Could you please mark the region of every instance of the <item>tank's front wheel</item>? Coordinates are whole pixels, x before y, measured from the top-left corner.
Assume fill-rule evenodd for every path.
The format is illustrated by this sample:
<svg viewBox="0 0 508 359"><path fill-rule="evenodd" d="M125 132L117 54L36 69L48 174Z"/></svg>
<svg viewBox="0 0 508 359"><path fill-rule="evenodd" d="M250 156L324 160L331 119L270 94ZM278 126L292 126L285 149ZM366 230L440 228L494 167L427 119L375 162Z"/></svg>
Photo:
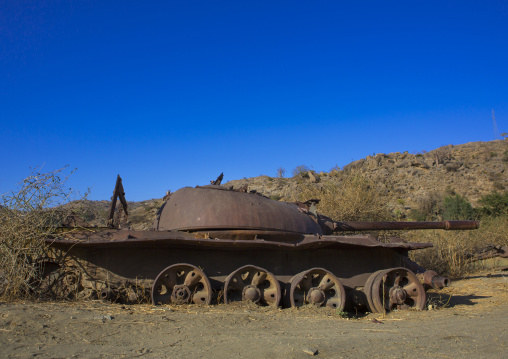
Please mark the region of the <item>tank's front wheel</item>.
<svg viewBox="0 0 508 359"><path fill-rule="evenodd" d="M155 305L168 304L199 304L210 305L211 297L212 292L209 280L202 270L190 264L184 263L180 263L168 267L159 273L153 284L151 292L152 303Z"/></svg>
<svg viewBox="0 0 508 359"><path fill-rule="evenodd" d="M296 275L291 279L290 300L292 307L299 307L305 304L309 304L317 306L325 306L342 311L345 305L346 297L344 288L337 278L330 272L322 268L313 268Z"/></svg>
<svg viewBox="0 0 508 359"><path fill-rule="evenodd" d="M261 305L278 306L281 296L280 284L273 274L260 267L248 265L238 269L229 275L226 280L224 290L224 295L225 303L230 303L236 301L250 301Z"/></svg>
<svg viewBox="0 0 508 359"><path fill-rule="evenodd" d="M411 271L405 268L393 268L391 269L383 270L373 273L366 283L364 290L367 297L371 312L383 313L395 309L412 309L423 310L425 306L426 298L425 290L415 274Z"/></svg>

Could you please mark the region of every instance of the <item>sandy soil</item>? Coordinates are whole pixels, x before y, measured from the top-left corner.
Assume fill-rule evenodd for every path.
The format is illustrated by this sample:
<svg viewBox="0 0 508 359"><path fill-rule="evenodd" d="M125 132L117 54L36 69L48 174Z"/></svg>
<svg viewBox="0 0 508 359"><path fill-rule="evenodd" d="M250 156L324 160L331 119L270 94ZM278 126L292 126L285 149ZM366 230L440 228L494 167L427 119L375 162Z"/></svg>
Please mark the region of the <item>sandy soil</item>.
<svg viewBox="0 0 508 359"><path fill-rule="evenodd" d="M159 358L163 357L198 358L310 358L312 353L318 358L382 357L387 358L457 358L476 357L505 358L508 354L508 271L493 271L457 281L439 293L429 293L429 303L434 309L420 312L412 311L393 312L385 316L372 314L355 317L353 312L348 318L326 308L287 309L283 310L257 307L253 305L196 307L153 307L149 305L128 306L96 302L36 303L30 302L0 303L0 357L85 358L130 357Z"/></svg>

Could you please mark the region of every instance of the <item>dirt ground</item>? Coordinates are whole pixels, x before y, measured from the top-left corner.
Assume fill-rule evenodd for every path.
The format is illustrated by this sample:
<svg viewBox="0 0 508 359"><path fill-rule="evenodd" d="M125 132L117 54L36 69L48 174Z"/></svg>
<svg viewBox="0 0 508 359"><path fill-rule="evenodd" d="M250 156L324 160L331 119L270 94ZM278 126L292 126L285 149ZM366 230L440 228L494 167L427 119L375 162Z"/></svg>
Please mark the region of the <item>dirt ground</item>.
<svg viewBox="0 0 508 359"><path fill-rule="evenodd" d="M153 307L149 305L132 305L106 304L98 301L84 302L35 302L0 303L0 357L78 358L138 357L151 358L171 357L188 358L310 358L312 353L318 358L360 358L370 357L395 358L460 358L473 357L506 358L508 354L508 271L491 271L453 282L452 286L440 292L429 292L428 303L433 309L420 312L412 311L398 311L387 315L369 314L356 317L354 312L347 316L325 308L281 309L262 308L253 305L196 307Z"/></svg>

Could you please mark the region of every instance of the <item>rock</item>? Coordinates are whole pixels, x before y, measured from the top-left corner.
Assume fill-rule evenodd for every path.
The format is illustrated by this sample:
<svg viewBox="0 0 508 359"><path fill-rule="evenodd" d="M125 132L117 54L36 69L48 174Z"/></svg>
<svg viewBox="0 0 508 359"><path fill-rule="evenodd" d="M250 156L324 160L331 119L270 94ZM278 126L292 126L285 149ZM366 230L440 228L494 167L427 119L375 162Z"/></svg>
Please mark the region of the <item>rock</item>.
<svg viewBox="0 0 508 359"><path fill-rule="evenodd" d="M430 167L421 159L417 159L419 160L413 161L411 162L411 166L416 167L427 169Z"/></svg>
<svg viewBox="0 0 508 359"><path fill-rule="evenodd" d="M460 168L460 164L455 162L450 162L445 165L445 169L449 172L455 172Z"/></svg>
<svg viewBox="0 0 508 359"><path fill-rule="evenodd" d="M113 320L114 318L113 316L107 315L103 315L99 316L94 316L93 319L100 320L102 320L102 322L109 321L109 320Z"/></svg>
<svg viewBox="0 0 508 359"><path fill-rule="evenodd" d="M373 169L377 167L378 167L379 163L375 158L371 156L367 156L366 158L367 166L369 169Z"/></svg>
<svg viewBox="0 0 508 359"><path fill-rule="evenodd" d="M343 167L344 172L345 171L348 171L357 169L361 168L364 164L365 163L365 159L361 159L356 161L355 161Z"/></svg>
<svg viewBox="0 0 508 359"><path fill-rule="evenodd" d="M318 350L315 348L307 348L303 349L303 352L312 356L314 356L318 354Z"/></svg>
<svg viewBox="0 0 508 359"><path fill-rule="evenodd" d="M311 183L317 183L319 181L319 177L316 175L311 171L309 171L308 174L309 178Z"/></svg>
<svg viewBox="0 0 508 359"><path fill-rule="evenodd" d="M142 348L136 351L138 352L136 353L141 354L147 354L152 352L152 350L147 348Z"/></svg>
<svg viewBox="0 0 508 359"><path fill-rule="evenodd" d="M410 161L406 160L402 160L402 161L396 163L396 167L398 168L409 167L410 165Z"/></svg>

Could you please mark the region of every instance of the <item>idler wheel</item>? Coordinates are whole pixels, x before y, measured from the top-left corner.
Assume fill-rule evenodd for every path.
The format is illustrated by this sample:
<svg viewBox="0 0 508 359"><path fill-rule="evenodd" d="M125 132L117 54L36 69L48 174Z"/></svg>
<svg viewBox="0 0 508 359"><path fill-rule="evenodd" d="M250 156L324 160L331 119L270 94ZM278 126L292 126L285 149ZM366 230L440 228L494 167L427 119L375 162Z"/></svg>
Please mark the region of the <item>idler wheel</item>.
<svg viewBox="0 0 508 359"><path fill-rule="evenodd" d="M346 298L345 290L339 280L330 272L322 268L312 268L312 269L299 273L291 279L290 298L291 307L299 307L308 304L316 306L326 306L341 311L344 309Z"/></svg>
<svg viewBox="0 0 508 359"><path fill-rule="evenodd" d="M229 303L237 301L247 301L256 303L260 305L277 306L280 300L281 296L280 284L273 274L262 268L251 265L247 265L238 269L229 275L226 280L224 290L224 295L225 303Z"/></svg>
<svg viewBox="0 0 508 359"><path fill-rule="evenodd" d="M211 297L212 292L209 280L202 270L192 265L184 263L180 263L168 267L159 273L152 286L151 292L152 302L154 305L169 304L199 304L210 305Z"/></svg>
<svg viewBox="0 0 508 359"><path fill-rule="evenodd" d="M415 274L407 268L394 268L393 269L381 270L372 274L367 281L364 289L371 312L382 313L397 309L412 309L423 310L425 306L426 298L425 290Z"/></svg>

